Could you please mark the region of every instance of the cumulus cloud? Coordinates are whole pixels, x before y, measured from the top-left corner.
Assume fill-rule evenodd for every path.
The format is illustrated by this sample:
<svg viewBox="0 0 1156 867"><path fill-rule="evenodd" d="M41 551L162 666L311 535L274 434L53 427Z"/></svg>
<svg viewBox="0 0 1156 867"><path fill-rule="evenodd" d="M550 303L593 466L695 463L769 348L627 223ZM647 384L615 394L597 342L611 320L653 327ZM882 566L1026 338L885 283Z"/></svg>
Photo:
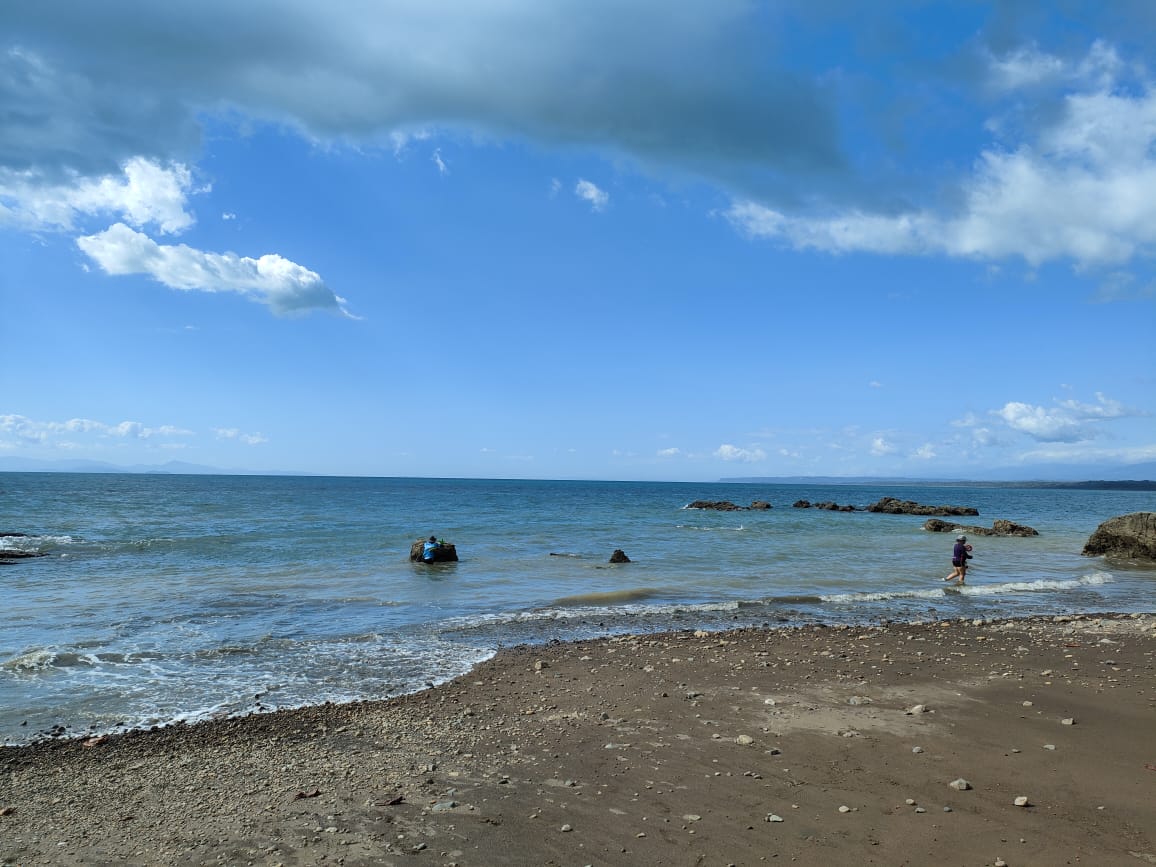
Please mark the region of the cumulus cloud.
<svg viewBox="0 0 1156 867"><path fill-rule="evenodd" d="M756 448L748 449L737 447L731 444L722 444L713 454L724 461L757 462L765 460L767 456L764 450L760 448Z"/></svg>
<svg viewBox="0 0 1156 867"><path fill-rule="evenodd" d="M1019 402L1009 402L994 412L1011 429L1043 442L1072 443L1082 442L1095 438L1100 432L1095 422L1132 416L1137 413L1098 392L1095 404L1088 404L1073 400L1060 401L1050 408Z"/></svg>
<svg viewBox="0 0 1156 867"><path fill-rule="evenodd" d="M681 450L675 446L670 448L662 449L657 452L658 457L673 457L681 455Z"/></svg>
<svg viewBox="0 0 1156 867"><path fill-rule="evenodd" d="M1021 257L1033 266L1063 258L1097 266L1124 263L1156 246L1156 84L1148 79L1135 88L1115 87L1114 53L1097 44L1083 63L1060 70L1081 84L1058 100L1055 121L1025 135L1013 148L995 144L982 152L959 189L962 205L953 213L926 206L895 214L856 208L820 215L795 215L746 199L735 201L725 215L739 230L752 237L775 240L792 247L834 253L868 252L882 254L937 255L983 259ZM1028 78L1037 80L1058 61L1026 53L995 67L1009 85L1023 86Z"/></svg>
<svg viewBox="0 0 1156 867"><path fill-rule="evenodd" d="M609 201L609 195L593 183L586 180L579 180L575 188L575 194L580 198L588 202L594 211L601 211L606 207Z"/></svg>
<svg viewBox="0 0 1156 867"><path fill-rule="evenodd" d="M897 447L881 436L877 436L872 439L870 447L870 453L874 456L883 456L896 453Z"/></svg>
<svg viewBox="0 0 1156 867"><path fill-rule="evenodd" d="M106 438L143 440L191 436L192 432L172 425L148 426L136 421L124 421L114 424L89 419L75 418L61 422L33 420L21 415L0 415L0 433L22 444L48 444L68 435L92 435Z"/></svg>
<svg viewBox="0 0 1156 867"><path fill-rule="evenodd" d="M81 216L112 215L135 227L151 226L166 234L178 233L193 225L194 219L186 208L187 199L192 191L192 173L186 165L178 163L163 164L136 156L126 161L118 172L92 177L81 176L73 171L49 184L33 171L15 171L0 167L0 223L26 229L72 230Z"/></svg>
<svg viewBox="0 0 1156 867"><path fill-rule="evenodd" d="M120 222L102 232L79 238L76 244L109 275L144 274L172 289L208 292L235 292L269 306L273 312L282 315L318 310L331 310L348 316L343 299L335 295L315 272L275 254L267 254L255 259L231 254L208 253L183 245L160 245L143 233L135 231Z"/></svg>

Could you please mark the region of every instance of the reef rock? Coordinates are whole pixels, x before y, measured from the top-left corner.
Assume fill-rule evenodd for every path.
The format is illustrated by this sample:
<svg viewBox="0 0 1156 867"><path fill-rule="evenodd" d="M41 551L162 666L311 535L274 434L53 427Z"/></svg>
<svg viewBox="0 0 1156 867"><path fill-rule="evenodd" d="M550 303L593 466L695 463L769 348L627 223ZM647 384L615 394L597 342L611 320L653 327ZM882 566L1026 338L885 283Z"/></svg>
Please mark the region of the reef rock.
<svg viewBox="0 0 1156 867"><path fill-rule="evenodd" d="M610 557L609 562L613 564L622 563L630 563L631 561L622 549L615 549Z"/></svg>
<svg viewBox="0 0 1156 867"><path fill-rule="evenodd" d="M1138 512L1112 518L1100 524L1090 537L1082 552L1086 556L1104 555L1115 558L1156 560L1156 512Z"/></svg>
<svg viewBox="0 0 1156 867"><path fill-rule="evenodd" d="M1038 532L1033 528L1003 519L999 519L993 522L992 528L958 524L941 520L933 517L923 524L923 529L932 532L954 532L977 536L1006 536L1025 537L1038 536Z"/></svg>
<svg viewBox="0 0 1156 867"><path fill-rule="evenodd" d="M879 513L930 516L974 516L979 514L978 510L971 507L951 506L947 505L935 506L920 504L913 501L900 500L892 497L884 497L877 502L866 507L866 511Z"/></svg>
<svg viewBox="0 0 1156 867"><path fill-rule="evenodd" d="M457 562L459 559L456 551L456 547L451 543L442 541L440 545L434 551L433 562ZM424 539L419 539L411 545L409 560L416 562L427 562L423 560Z"/></svg>

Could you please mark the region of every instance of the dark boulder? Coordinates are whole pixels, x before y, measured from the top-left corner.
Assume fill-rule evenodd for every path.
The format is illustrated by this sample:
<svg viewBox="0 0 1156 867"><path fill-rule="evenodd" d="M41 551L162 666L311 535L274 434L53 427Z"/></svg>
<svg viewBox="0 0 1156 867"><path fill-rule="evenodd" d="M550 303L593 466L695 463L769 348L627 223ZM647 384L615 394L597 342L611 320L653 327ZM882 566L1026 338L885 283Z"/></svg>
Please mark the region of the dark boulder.
<svg viewBox="0 0 1156 867"><path fill-rule="evenodd" d="M772 505L769 502L758 500L751 502L750 510L767 510L772 509Z"/></svg>
<svg viewBox="0 0 1156 867"><path fill-rule="evenodd" d="M622 549L615 549L612 554L609 560L610 563L630 563L631 561Z"/></svg>
<svg viewBox="0 0 1156 867"><path fill-rule="evenodd" d="M433 562L457 562L459 558L456 551L456 547L451 543L442 541L434 551ZM420 539L411 545L409 560L416 562L426 562L423 557L424 544L426 540Z"/></svg>
<svg viewBox="0 0 1156 867"><path fill-rule="evenodd" d="M867 512L908 515L931 516L974 516L979 514L978 510L972 507L950 506L931 506L891 497L884 497L877 502L866 507Z"/></svg>
<svg viewBox="0 0 1156 867"><path fill-rule="evenodd" d="M1029 537L1039 535L1037 531L1033 528L1002 519L994 520L992 528L964 525L933 518L926 521L923 525L923 529L932 532L951 532L977 536Z"/></svg>
<svg viewBox="0 0 1156 867"><path fill-rule="evenodd" d="M1156 560L1156 512L1139 512L1111 518L1100 524L1091 536L1082 551L1083 555L1092 556L1105 555L1111 558Z"/></svg>
<svg viewBox="0 0 1156 867"><path fill-rule="evenodd" d="M794 502L793 505L794 508L810 508L812 505L810 501L805 499L801 499Z"/></svg>
<svg viewBox="0 0 1156 867"><path fill-rule="evenodd" d="M745 507L740 506L728 501L695 501L686 506L687 509L715 510L722 511L732 511L745 510Z"/></svg>

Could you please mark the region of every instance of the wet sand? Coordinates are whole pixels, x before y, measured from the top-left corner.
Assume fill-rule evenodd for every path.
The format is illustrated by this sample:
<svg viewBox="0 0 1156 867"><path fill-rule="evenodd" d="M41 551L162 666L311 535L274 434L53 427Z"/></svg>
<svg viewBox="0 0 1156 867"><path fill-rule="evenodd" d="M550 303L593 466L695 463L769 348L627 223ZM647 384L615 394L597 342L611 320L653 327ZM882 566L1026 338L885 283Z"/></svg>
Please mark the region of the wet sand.
<svg viewBox="0 0 1156 867"><path fill-rule="evenodd" d="M0 748L0 864L127 864L748 865L760 863L962 865L1156 864L1156 614L1092 617L634 636L508 650L454 682L397 700L316 707L110 737Z"/></svg>

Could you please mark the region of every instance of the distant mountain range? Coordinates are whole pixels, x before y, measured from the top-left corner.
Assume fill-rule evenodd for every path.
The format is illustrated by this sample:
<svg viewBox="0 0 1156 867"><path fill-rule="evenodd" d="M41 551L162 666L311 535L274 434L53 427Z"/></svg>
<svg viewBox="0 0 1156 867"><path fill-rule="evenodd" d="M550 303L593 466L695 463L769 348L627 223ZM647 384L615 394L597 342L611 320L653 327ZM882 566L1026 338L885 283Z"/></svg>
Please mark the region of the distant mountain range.
<svg viewBox="0 0 1156 867"><path fill-rule="evenodd" d="M1115 466L1093 465L1035 465L1030 468L997 468L986 471L978 477L927 478L871 476L843 476L728 477L719 480L725 482L784 484L860 485L865 484L896 485L934 485L1015 486L1156 490L1156 461L1137 464Z"/></svg>

